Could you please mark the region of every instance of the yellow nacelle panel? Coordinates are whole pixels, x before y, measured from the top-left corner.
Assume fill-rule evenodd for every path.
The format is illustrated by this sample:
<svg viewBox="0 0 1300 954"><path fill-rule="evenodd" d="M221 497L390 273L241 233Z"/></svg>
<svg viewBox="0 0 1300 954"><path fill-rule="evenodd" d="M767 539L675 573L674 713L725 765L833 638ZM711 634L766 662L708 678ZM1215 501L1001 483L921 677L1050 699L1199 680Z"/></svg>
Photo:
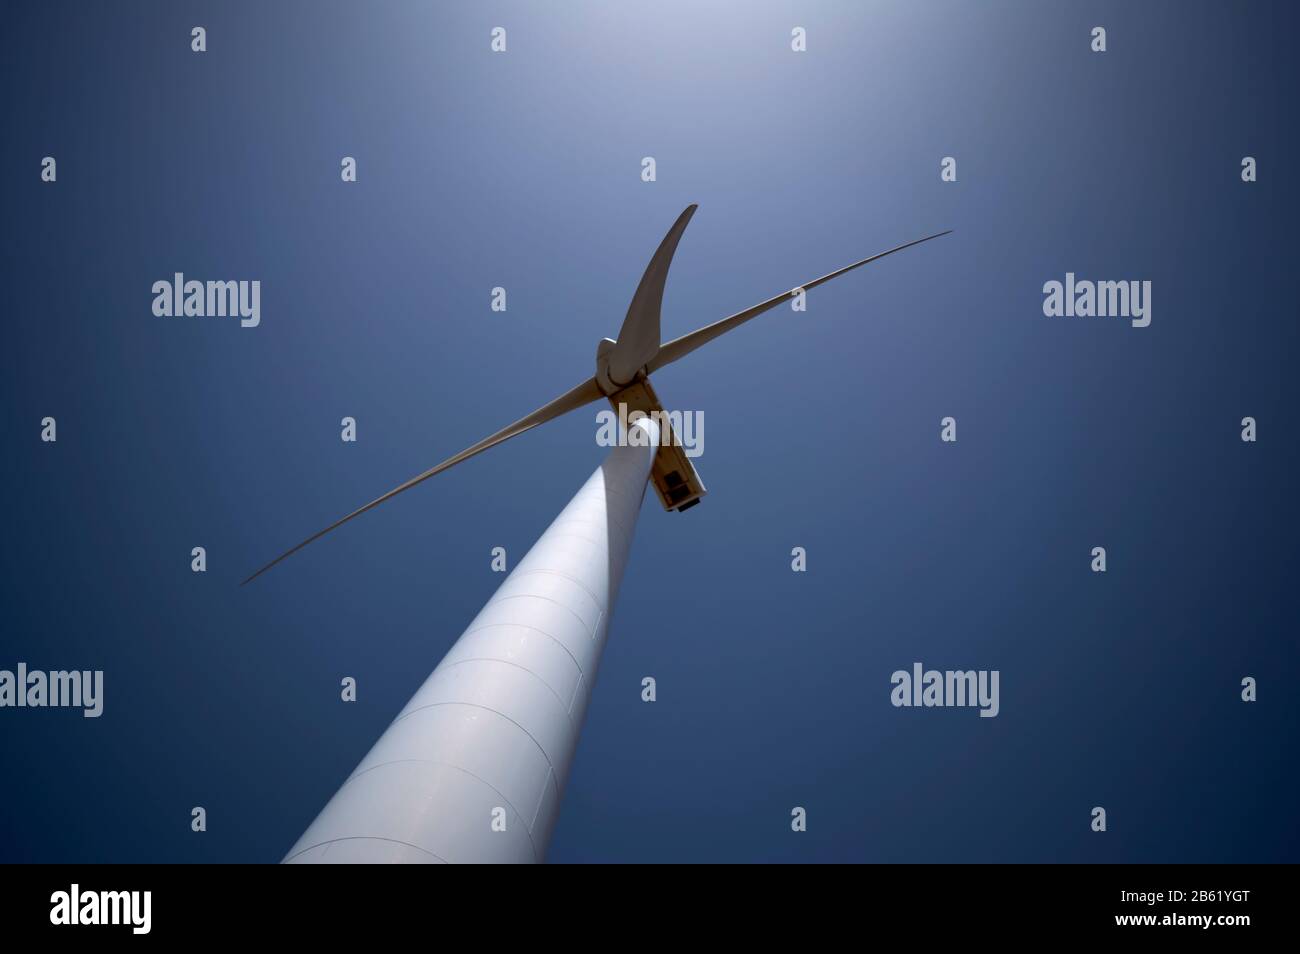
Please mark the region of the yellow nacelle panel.
<svg viewBox="0 0 1300 954"><path fill-rule="evenodd" d="M659 425L661 438L652 466L650 478L665 510L682 512L695 505L708 492L685 453L668 415L664 410L648 379L642 376L634 383L608 397L615 412L623 416L622 405L629 417L636 411L652 416Z"/></svg>

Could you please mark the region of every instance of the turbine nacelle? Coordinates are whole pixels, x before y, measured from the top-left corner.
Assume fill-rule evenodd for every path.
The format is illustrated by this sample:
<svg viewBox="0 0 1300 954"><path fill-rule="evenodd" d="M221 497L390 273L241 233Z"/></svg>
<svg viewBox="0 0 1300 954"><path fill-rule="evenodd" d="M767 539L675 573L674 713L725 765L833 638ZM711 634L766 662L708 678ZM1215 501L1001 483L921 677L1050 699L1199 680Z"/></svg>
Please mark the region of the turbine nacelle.
<svg viewBox="0 0 1300 954"><path fill-rule="evenodd" d="M642 414L651 418L657 426L658 448L651 469L650 480L665 510L682 512L697 504L707 491L693 465L683 450L669 415L663 407L652 387L644 367L636 370L631 381L624 383L614 380L611 371L611 359L618 344L614 339L604 338L597 345L595 383L607 398L619 420L634 420Z"/></svg>

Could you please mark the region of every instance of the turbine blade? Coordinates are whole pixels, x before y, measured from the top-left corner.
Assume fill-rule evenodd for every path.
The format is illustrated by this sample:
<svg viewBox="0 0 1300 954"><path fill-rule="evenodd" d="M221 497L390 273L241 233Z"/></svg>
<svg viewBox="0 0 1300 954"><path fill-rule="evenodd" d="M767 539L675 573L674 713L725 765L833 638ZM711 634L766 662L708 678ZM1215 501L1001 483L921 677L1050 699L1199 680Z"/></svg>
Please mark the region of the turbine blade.
<svg viewBox="0 0 1300 954"><path fill-rule="evenodd" d="M662 345L654 358L648 362L647 372L651 373L685 356L710 341L793 297L795 293L793 289L741 312L720 320ZM859 261L798 287L807 291L850 271L889 255L944 235L950 234L952 230L948 230L909 242Z"/></svg>
<svg viewBox="0 0 1300 954"><path fill-rule="evenodd" d="M541 408L400 485L365 505L343 517L279 556L245 579L241 585L245 585L283 560L341 525L431 477L450 468L463 461L511 438L573 410L605 398L593 377L562 395Z"/></svg>
<svg viewBox="0 0 1300 954"><path fill-rule="evenodd" d="M672 260L682 235L698 206L692 203L679 216L662 241L647 267L637 288L609 359L609 372L612 379L619 384L631 383L638 371L655 357L660 347L660 323L663 292Z"/></svg>

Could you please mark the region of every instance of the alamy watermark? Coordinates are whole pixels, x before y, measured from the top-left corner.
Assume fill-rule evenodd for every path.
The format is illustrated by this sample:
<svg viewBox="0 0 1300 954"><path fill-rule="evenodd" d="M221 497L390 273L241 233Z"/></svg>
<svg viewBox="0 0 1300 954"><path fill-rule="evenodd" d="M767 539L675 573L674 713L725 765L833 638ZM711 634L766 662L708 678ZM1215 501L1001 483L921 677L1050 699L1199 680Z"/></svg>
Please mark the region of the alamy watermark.
<svg viewBox="0 0 1300 954"><path fill-rule="evenodd" d="M1064 282L1051 280L1043 285L1044 302L1042 308L1044 315L1050 317L1106 317L1129 318L1133 327L1148 327L1151 322L1151 300L1152 284L1151 280L1108 281L1076 280L1075 273L1067 271Z"/></svg>
<svg viewBox="0 0 1300 954"><path fill-rule="evenodd" d="M895 671L891 677L891 702L896 707L980 707L980 717L988 718L996 717L1000 710L999 692L1000 674L998 670L941 671L924 669L922 663L914 662L911 672L904 670Z"/></svg>
<svg viewBox="0 0 1300 954"><path fill-rule="evenodd" d="M152 309L154 315L160 317L239 317L241 327L257 327L260 323L260 280L212 281L185 280L183 273L177 272L172 280L160 280L153 283L152 290L154 297Z"/></svg>
<svg viewBox="0 0 1300 954"><path fill-rule="evenodd" d="M82 708L84 718L98 718L103 712L103 671L50 671L28 670L26 663L18 662L16 671L0 670L0 707L28 707L32 708L59 707Z"/></svg>
<svg viewBox="0 0 1300 954"><path fill-rule="evenodd" d="M658 426L660 446L681 446L686 457L695 459L704 453L704 424L702 411L689 412L656 410L648 413L640 410L629 410L625 403L620 402L617 413L612 409L600 410L596 415L597 428L596 443L602 447L627 446L644 446L650 439L643 429L630 427L638 420L648 417Z"/></svg>
<svg viewBox="0 0 1300 954"><path fill-rule="evenodd" d="M50 922L54 925L76 926L81 925L115 925L130 926L134 934L141 935L151 933L151 891L98 891L82 890L79 884L73 883L68 891L56 891L51 896Z"/></svg>

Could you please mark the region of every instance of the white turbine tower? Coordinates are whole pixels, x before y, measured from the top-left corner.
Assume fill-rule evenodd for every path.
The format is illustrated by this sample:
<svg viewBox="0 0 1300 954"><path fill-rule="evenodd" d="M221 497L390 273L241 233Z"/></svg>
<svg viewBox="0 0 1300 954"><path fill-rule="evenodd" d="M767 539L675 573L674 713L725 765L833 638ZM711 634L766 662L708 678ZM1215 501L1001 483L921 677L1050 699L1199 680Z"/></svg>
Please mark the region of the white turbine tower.
<svg viewBox="0 0 1300 954"><path fill-rule="evenodd" d="M686 511L706 493L649 382L649 374L775 306L864 264L948 233L943 231L868 257L661 346L660 309L669 268L680 238L697 207L692 204L680 215L660 245L640 281L616 341L604 338L597 347L595 375L536 411L399 486L313 535L250 576L244 584L331 530L438 473L527 430L603 398L626 407L631 424L625 444L612 451L509 576L286 856L285 862L531 862L544 860L597 670L647 482L652 482L665 510Z"/></svg>

